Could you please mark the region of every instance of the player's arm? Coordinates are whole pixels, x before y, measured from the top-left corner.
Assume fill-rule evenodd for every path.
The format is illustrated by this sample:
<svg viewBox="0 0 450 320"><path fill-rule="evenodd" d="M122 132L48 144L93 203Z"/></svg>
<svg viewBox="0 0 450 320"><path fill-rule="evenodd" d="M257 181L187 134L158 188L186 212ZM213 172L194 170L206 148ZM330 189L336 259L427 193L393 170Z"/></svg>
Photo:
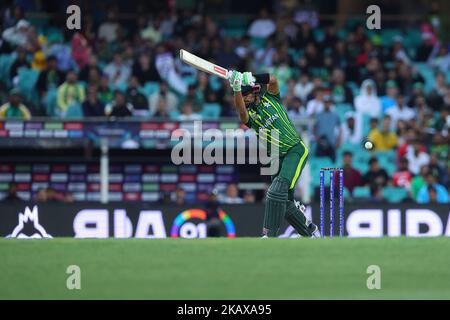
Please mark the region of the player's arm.
<svg viewBox="0 0 450 320"><path fill-rule="evenodd" d="M270 75L269 73L257 74L254 75L250 72L244 72L243 74L242 85L247 85L254 86L256 83L264 85L267 85L267 90L269 93L274 95L279 94L279 87L277 79L274 75Z"/></svg>
<svg viewBox="0 0 450 320"><path fill-rule="evenodd" d="M243 80L243 74L237 71L231 71L231 73L229 79L230 85L234 92L234 104L239 116L240 120L246 125L249 120L249 115L247 110L245 104L241 91L241 88Z"/></svg>
<svg viewBox="0 0 450 320"><path fill-rule="evenodd" d="M240 91L236 91L235 93L234 91L234 101L235 107L238 113L240 120L246 125L249 120L249 115L244 102L242 94Z"/></svg>
<svg viewBox="0 0 450 320"><path fill-rule="evenodd" d="M267 86L267 91L271 94L275 94L273 95L279 94L279 86L277 78L273 75L270 75L269 78L269 82Z"/></svg>

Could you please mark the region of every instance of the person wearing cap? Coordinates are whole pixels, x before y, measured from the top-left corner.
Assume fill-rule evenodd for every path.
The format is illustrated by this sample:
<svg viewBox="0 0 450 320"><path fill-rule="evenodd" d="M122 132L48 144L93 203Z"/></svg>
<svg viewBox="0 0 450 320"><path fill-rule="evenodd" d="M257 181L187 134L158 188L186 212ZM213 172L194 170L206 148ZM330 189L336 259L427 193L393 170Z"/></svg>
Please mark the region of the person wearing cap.
<svg viewBox="0 0 450 320"><path fill-rule="evenodd" d="M281 98L278 80L275 76L267 73L254 75L250 72L243 73L230 69L228 80L234 93L234 105L240 119L246 126L254 131L260 141L266 141L271 156L278 156L278 164L277 172L273 172L271 185L267 191L263 227L263 238L272 237L277 237L283 219L287 220L302 237L320 237L318 227L305 217L304 206L294 200L294 192L296 184L306 163L309 151L290 119ZM265 90L261 93L263 85Z"/></svg>
<svg viewBox="0 0 450 320"><path fill-rule="evenodd" d="M0 107L0 119L18 119L27 120L31 119L31 114L29 110L25 105L21 103L21 99L20 92L16 87L10 91L9 96L9 101L1 106Z"/></svg>
<svg viewBox="0 0 450 320"><path fill-rule="evenodd" d="M2 35L3 39L7 42L12 46L26 46L28 42L29 32L31 26L29 22L23 19L20 19L15 26L8 28L4 31Z"/></svg>

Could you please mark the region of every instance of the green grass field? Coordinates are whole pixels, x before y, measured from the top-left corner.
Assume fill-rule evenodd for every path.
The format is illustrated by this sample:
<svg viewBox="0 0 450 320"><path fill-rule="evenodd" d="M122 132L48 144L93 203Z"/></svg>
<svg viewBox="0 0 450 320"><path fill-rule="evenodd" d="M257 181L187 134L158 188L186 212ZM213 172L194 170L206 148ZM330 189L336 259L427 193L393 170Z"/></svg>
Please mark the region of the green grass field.
<svg viewBox="0 0 450 320"><path fill-rule="evenodd" d="M314 239L260 239L250 238L228 239L198 239L194 240L174 239L155 240L139 239L70 239L61 238L50 240L26 240L0 239L0 299L450 299L450 238ZM66 285L66 270L69 265L78 265L81 269L81 290L67 290ZM369 265L378 265L381 269L381 290L369 290L365 284L369 275L365 272Z"/></svg>

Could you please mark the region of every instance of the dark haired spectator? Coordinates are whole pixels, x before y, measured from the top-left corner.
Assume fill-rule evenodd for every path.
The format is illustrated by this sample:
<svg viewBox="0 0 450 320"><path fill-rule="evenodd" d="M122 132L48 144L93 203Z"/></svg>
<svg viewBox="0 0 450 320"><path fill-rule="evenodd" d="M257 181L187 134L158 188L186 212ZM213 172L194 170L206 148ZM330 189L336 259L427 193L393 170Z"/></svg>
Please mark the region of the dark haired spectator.
<svg viewBox="0 0 450 320"><path fill-rule="evenodd" d="M335 162L335 151L339 146L341 139L341 126L339 117L332 109L333 104L331 97L327 95L323 98L324 102L324 110L317 115L315 124L313 129L315 138L317 142L316 155L319 156L326 156L330 157Z"/></svg>
<svg viewBox="0 0 450 320"><path fill-rule="evenodd" d="M101 117L105 116L105 105L98 99L96 87L92 86L89 86L87 92L87 97L85 101L84 101L82 105L83 115L86 117Z"/></svg>
<svg viewBox="0 0 450 320"><path fill-rule="evenodd" d="M100 78L100 82L98 88L98 95L99 99L103 104L107 104L111 102L114 98L114 93L109 84L109 80L108 76L104 75Z"/></svg>
<svg viewBox="0 0 450 320"><path fill-rule="evenodd" d="M178 110L177 105L178 107L178 99L175 94L170 91L167 82L161 81L159 84L159 90L150 95L149 99L149 103L150 115L154 115L158 107L159 102L160 98L165 100L165 108L168 113L173 112Z"/></svg>
<svg viewBox="0 0 450 320"><path fill-rule="evenodd" d="M17 189L17 185L13 183L11 183L9 187L7 195L1 200L5 202L11 202L22 201L25 200L21 198L18 194Z"/></svg>
<svg viewBox="0 0 450 320"><path fill-rule="evenodd" d="M90 75L92 71L92 70L96 70L100 76L103 73L98 65L98 60L96 55L95 54L91 54L87 62L81 69L79 73L79 78L80 80L85 82L89 82Z"/></svg>
<svg viewBox="0 0 450 320"><path fill-rule="evenodd" d="M410 190L413 176L409 170L409 164L407 159L405 158L401 158L398 170L393 174L393 178L392 180L393 186L398 187L404 188L405 189Z"/></svg>
<svg viewBox="0 0 450 320"><path fill-rule="evenodd" d="M429 164L430 158L429 156L424 149L423 143L419 140L415 140L413 144L408 146L406 156L409 162L409 170L415 175L419 174L420 170L421 167Z"/></svg>
<svg viewBox="0 0 450 320"><path fill-rule="evenodd" d="M243 199L244 201L244 203L255 203L256 199L255 194L250 190L246 190L248 191L245 191Z"/></svg>
<svg viewBox="0 0 450 320"><path fill-rule="evenodd" d="M179 117L179 120L184 121L197 120L201 120L201 114L195 113L193 104L191 100L188 100L184 102L181 108L181 113Z"/></svg>
<svg viewBox="0 0 450 320"><path fill-rule="evenodd" d="M347 188L350 194L352 194L355 187L363 185L362 184L362 178L361 173L357 169L353 167L353 156L352 152L346 150L343 154L343 167L345 180L344 178L344 184L345 188ZM338 185L339 181L339 178L337 174L335 177L335 185Z"/></svg>
<svg viewBox="0 0 450 320"><path fill-rule="evenodd" d="M152 59L154 57L150 54L142 53L137 60L134 61L132 69L132 75L136 77L141 84L145 84L147 82L159 82L161 79L159 74Z"/></svg>
<svg viewBox="0 0 450 320"><path fill-rule="evenodd" d="M17 88L10 90L8 102L0 106L0 119L18 119L27 120L31 119L31 114L29 110L25 105L21 103L21 97L20 92Z"/></svg>
<svg viewBox="0 0 450 320"><path fill-rule="evenodd" d="M153 115L154 118L169 119L170 116L168 111L167 108L167 104L166 99L160 98L157 103L157 107L156 111Z"/></svg>
<svg viewBox="0 0 450 320"><path fill-rule="evenodd" d="M345 114L345 122L342 123L341 128L341 134L342 132L341 140L341 144L345 142L356 144L361 144L363 136L362 127L362 121L361 114L350 111Z"/></svg>
<svg viewBox="0 0 450 320"><path fill-rule="evenodd" d="M313 91L314 97L314 98L307 103L306 108L308 116L314 116L320 113L324 110L324 97L326 94L324 88L318 87Z"/></svg>
<svg viewBox="0 0 450 320"><path fill-rule="evenodd" d="M362 179L363 181L363 185L372 185L374 184L383 187L387 186L387 185L389 181L389 177L387 173L384 169L380 167L377 158L373 157L369 159L369 171L364 175Z"/></svg>
<svg viewBox="0 0 450 320"><path fill-rule="evenodd" d="M419 62L426 62L429 58L434 47L433 38L432 34L428 32L424 32L426 33L422 33L422 42L418 48L416 53L415 60Z"/></svg>
<svg viewBox="0 0 450 320"><path fill-rule="evenodd" d="M37 89L41 96L45 96L49 89L55 89L63 83L65 79L65 74L57 69L57 59L53 56L49 56L47 59L47 64L45 69L40 72L36 85Z"/></svg>
<svg viewBox="0 0 450 320"><path fill-rule="evenodd" d="M331 76L331 94L335 103L339 104L340 103L352 104L354 100L353 92L349 86L345 82L345 74L343 70L336 68L333 72Z"/></svg>
<svg viewBox="0 0 450 320"><path fill-rule="evenodd" d="M396 133L391 130L391 120L389 116L385 116L382 121L381 129L376 128L371 130L368 136L368 140L372 142L374 151L386 151L394 149L397 145L397 141L398 137L397 137Z"/></svg>
<svg viewBox="0 0 450 320"><path fill-rule="evenodd" d="M186 204L186 193L184 189L180 187L178 187L175 191L173 195L173 203L177 205L181 206Z"/></svg>
<svg viewBox="0 0 450 320"><path fill-rule="evenodd" d="M202 107L204 103L204 98L202 92L203 91L198 90L196 84L192 84L188 86L188 90L186 95L182 101L181 100L181 105L183 105L185 101L190 101L192 104L194 112L198 112L202 110Z"/></svg>
<svg viewBox="0 0 450 320"><path fill-rule="evenodd" d="M148 100L146 96L139 91L140 84L137 78L138 77L132 76L130 79L126 93L126 98L128 102L130 102L133 106L135 110L145 110L148 114Z"/></svg>
<svg viewBox="0 0 450 320"><path fill-rule="evenodd" d="M122 91L118 90L116 90L114 94L114 101L106 105L105 110L105 114L110 117L125 117L132 116L133 110L133 106L132 104L127 102L125 96L125 95Z"/></svg>
<svg viewBox="0 0 450 320"><path fill-rule="evenodd" d="M131 69L129 65L123 61L122 55L118 53L114 53L113 60L105 67L104 72L108 77L110 82L116 86L121 85L127 83L131 74Z"/></svg>
<svg viewBox="0 0 450 320"><path fill-rule="evenodd" d="M10 72L9 76L11 81L18 75L18 70L21 68L30 68L30 65L27 60L26 54L26 50L22 47L18 47L16 50L17 55L16 59L10 68Z"/></svg>
<svg viewBox="0 0 450 320"><path fill-rule="evenodd" d="M405 101L403 95L398 95L396 99L396 104L390 108L386 111L386 114L390 116L392 121L392 127L396 127L397 121L402 120L408 121L409 120L413 119L416 115L414 111L408 106L405 103Z"/></svg>
<svg viewBox="0 0 450 320"><path fill-rule="evenodd" d="M240 204L245 203L243 199L239 197L239 191L237 185L233 183L230 183L226 188L225 194L220 196L219 197L219 201L220 203L229 204Z"/></svg>
<svg viewBox="0 0 450 320"><path fill-rule="evenodd" d="M259 14L258 18L253 21L250 25L248 31L248 35L252 37L262 38L266 38L273 34L276 30L276 26L274 22L269 15L268 11L266 8L262 8L259 13Z"/></svg>
<svg viewBox="0 0 450 320"><path fill-rule="evenodd" d="M72 104L80 104L84 101L85 97L85 90L83 86L78 82L78 74L74 71L69 71L66 76L66 81L58 87L57 94L57 104L59 109L58 112L60 115L64 115Z"/></svg>
<svg viewBox="0 0 450 320"><path fill-rule="evenodd" d="M433 174L430 172L425 175L425 180L426 184L420 189L417 195L417 203L449 203L449 196L448 192L443 185L436 183L436 180Z"/></svg>

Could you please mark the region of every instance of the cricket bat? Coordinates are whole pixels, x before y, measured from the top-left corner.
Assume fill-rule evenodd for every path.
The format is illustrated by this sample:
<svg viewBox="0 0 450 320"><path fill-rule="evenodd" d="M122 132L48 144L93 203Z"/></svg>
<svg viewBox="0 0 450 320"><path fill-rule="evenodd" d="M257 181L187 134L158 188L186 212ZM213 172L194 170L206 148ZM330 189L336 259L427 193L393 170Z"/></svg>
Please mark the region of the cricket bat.
<svg viewBox="0 0 450 320"><path fill-rule="evenodd" d="M229 74L228 69L222 67L214 64L197 56L192 54L184 49L180 49L180 58L183 62L192 66L197 69L220 77L228 80Z"/></svg>

